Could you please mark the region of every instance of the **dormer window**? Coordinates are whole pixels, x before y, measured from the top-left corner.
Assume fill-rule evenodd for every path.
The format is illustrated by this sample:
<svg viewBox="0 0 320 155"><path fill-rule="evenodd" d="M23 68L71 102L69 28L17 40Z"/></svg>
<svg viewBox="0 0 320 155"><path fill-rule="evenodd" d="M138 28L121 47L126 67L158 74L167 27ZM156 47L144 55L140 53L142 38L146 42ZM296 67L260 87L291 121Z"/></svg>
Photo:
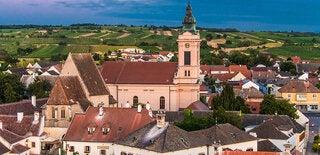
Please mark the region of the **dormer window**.
<svg viewBox="0 0 320 155"><path fill-rule="evenodd" d="M110 128L102 128L103 134L103 135L107 135L110 131Z"/></svg>
<svg viewBox="0 0 320 155"><path fill-rule="evenodd" d="M88 127L88 134L93 134L95 130L95 128L93 127Z"/></svg>

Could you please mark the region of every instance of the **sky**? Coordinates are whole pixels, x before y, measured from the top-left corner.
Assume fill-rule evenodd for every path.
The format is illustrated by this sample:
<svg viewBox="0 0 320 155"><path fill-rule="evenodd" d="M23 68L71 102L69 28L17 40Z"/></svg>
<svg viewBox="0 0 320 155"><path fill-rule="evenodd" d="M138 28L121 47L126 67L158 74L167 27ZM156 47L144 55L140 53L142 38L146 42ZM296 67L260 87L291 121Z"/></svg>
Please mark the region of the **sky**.
<svg viewBox="0 0 320 155"><path fill-rule="evenodd" d="M170 26L181 26L188 0L0 0L0 25L23 24L36 24L67 25L79 23L114 24L137 25L154 25L159 26L163 25ZM235 28L244 31L292 31L315 32L320 32L320 0L191 0L191 4L193 9L193 13L197 20L197 26L211 28Z"/></svg>

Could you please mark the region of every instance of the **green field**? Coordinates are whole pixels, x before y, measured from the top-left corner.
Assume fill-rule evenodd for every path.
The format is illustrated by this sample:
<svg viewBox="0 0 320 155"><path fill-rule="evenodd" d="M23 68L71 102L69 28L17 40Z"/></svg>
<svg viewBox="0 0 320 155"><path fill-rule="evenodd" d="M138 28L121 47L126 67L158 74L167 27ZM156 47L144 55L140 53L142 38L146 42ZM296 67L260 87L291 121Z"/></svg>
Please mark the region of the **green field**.
<svg viewBox="0 0 320 155"><path fill-rule="evenodd" d="M309 60L320 60L320 49L319 47L307 46L284 46L276 48L271 48L267 50L268 52L281 56L289 57L292 56L299 56L302 58L300 59Z"/></svg>
<svg viewBox="0 0 320 155"><path fill-rule="evenodd" d="M30 54L25 56L27 58L47 58L59 54L65 55L71 52L77 53L90 52L92 53L114 51L126 48L141 48L148 52L165 51L170 51L174 52L178 51L176 42L179 32L179 28L157 27L125 26L121 25L117 26L79 26L76 25L72 26L33 27L12 29L0 29L0 50L6 51L9 55L17 57L17 48L37 47L37 50ZM225 48L235 48L241 46L257 46L259 45L267 47L260 51L269 52L286 57L293 55L301 56L304 59L319 59L320 51L316 45L320 43L320 35L313 33L285 32L214 32L205 29L200 31L200 37L204 40L209 33L215 39L221 38L231 42L231 44L227 44L221 45ZM168 36L163 33L170 30L173 36ZM66 44L66 46L57 46L60 45ZM284 43L283 47L280 46Z"/></svg>

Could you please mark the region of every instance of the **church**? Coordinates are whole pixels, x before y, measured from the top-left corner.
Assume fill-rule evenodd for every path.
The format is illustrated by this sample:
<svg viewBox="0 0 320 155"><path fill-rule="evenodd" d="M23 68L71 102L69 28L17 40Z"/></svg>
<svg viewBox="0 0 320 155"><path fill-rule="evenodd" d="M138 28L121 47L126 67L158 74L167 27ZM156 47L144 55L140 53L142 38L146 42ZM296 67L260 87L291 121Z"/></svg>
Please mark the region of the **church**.
<svg viewBox="0 0 320 155"><path fill-rule="evenodd" d="M101 74L111 94L117 102L117 107L130 107L139 104L149 104L152 110L179 111L186 108L200 99L200 84L199 80L200 72L200 43L201 41L199 32L196 28L196 20L192 13L192 9L189 1L188 5L186 9L186 14L182 22L183 26L179 34L177 42L178 42L178 63L168 62L154 63L156 62L114 62L108 61L104 63L101 70Z"/></svg>

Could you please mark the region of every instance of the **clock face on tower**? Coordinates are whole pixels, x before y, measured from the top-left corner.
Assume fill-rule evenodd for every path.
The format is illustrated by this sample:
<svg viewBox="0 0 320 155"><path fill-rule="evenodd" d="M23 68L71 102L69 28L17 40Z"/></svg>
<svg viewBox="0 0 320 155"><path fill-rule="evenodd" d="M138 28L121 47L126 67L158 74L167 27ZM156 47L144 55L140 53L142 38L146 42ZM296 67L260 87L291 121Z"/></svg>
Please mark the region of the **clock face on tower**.
<svg viewBox="0 0 320 155"><path fill-rule="evenodd" d="M186 48L189 48L190 46L189 42L188 44L187 42L185 45Z"/></svg>

